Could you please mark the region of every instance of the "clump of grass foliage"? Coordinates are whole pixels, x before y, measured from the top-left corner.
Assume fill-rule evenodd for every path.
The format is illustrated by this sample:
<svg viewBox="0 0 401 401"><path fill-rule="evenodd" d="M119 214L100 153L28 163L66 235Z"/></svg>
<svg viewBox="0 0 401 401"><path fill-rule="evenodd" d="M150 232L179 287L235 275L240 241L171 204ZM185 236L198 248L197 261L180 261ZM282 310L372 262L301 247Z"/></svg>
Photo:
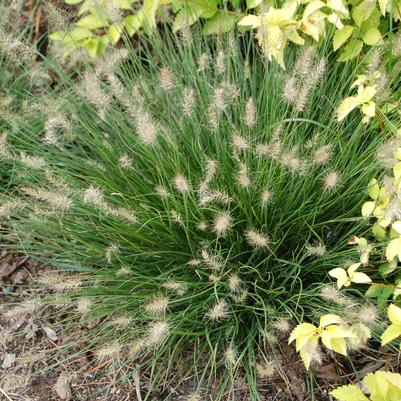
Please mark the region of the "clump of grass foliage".
<svg viewBox="0 0 401 401"><path fill-rule="evenodd" d="M251 399L258 399L256 384L257 366L271 366L282 371L279 363L280 341L297 322L325 313L341 313L340 306L326 302L319 294L323 284L331 281L327 272L351 259L356 251L346 243L353 234L360 234L362 225L357 219L367 185L377 171L375 152L389 134L387 116L364 127L356 110L340 123L336 119L336 109L355 79L355 65L331 64L326 51L309 48L298 54L288 53L287 72L262 58L251 42L229 36L208 42L195 34L191 41L178 39L168 34L162 40L155 37L144 39L134 51L113 53L94 68L80 69L69 75L53 65L60 82L41 95L29 98L30 112L20 124L9 125L2 141L2 154L13 167L7 189L1 193L1 217L4 236L29 255L58 267L58 272L40 277L38 300L25 306L30 313L48 303L64 311L65 319L54 322L55 331L69 331L70 341L58 349L66 349L76 342L84 343L83 351L93 351L99 359L110 360L116 366L138 364L149 375L151 384L158 384L175 372L174 385L194 377L196 395L208 393L218 383L215 398L222 396L240 371L247 378ZM92 330L82 339L78 327L91 323Z"/></svg>

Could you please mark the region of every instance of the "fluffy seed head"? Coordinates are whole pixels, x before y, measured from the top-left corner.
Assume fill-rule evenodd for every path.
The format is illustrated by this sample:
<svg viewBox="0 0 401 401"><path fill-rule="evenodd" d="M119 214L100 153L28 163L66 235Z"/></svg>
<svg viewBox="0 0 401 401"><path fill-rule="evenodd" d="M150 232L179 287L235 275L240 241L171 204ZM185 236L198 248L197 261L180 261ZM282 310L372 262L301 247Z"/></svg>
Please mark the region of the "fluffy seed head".
<svg viewBox="0 0 401 401"><path fill-rule="evenodd" d="M12 157L12 156L9 150L9 146L6 133L0 133L0 157L6 159L8 159Z"/></svg>
<svg viewBox="0 0 401 401"><path fill-rule="evenodd" d="M9 218L12 214L16 213L21 210L24 209L24 205L21 201L17 200L10 200L0 205L0 218Z"/></svg>
<svg viewBox="0 0 401 401"><path fill-rule="evenodd" d="M162 316L166 314L167 309L169 301L168 297L160 296L156 297L144 305L144 308L146 312L150 315L154 317Z"/></svg>
<svg viewBox="0 0 401 401"><path fill-rule="evenodd" d="M173 74L172 73L168 68L162 67L159 72L159 84L161 88L165 91L169 91L173 89L175 85L174 80Z"/></svg>
<svg viewBox="0 0 401 401"><path fill-rule="evenodd" d="M191 187L187 179L184 175L180 174L179 174L175 176L173 180L173 183L178 192L182 193L186 193L190 192L191 188Z"/></svg>
<svg viewBox="0 0 401 401"><path fill-rule="evenodd" d="M122 155L119 159L119 165L124 169L130 169L132 166L132 162L128 155Z"/></svg>
<svg viewBox="0 0 401 401"><path fill-rule="evenodd" d="M323 179L323 183L324 189L329 191L335 189L338 185L340 180L340 176L338 172L336 171L327 172Z"/></svg>
<svg viewBox="0 0 401 401"><path fill-rule="evenodd" d="M113 343L107 344L97 350L96 351L96 357L101 361L112 359L116 359L119 358L122 347L121 343L115 342Z"/></svg>
<svg viewBox="0 0 401 401"><path fill-rule="evenodd" d="M246 165L242 163L241 162L240 166L236 179L237 181L240 186L241 187L246 189L250 187L252 183L251 179L248 173L248 169Z"/></svg>
<svg viewBox="0 0 401 401"><path fill-rule="evenodd" d="M265 206L270 203L271 203L274 197L274 193L268 189L265 189L261 191L260 196L261 205L264 206Z"/></svg>
<svg viewBox="0 0 401 401"><path fill-rule="evenodd" d="M226 64L226 59L225 54L223 50L220 50L217 55L216 59L215 60L215 71L219 74L223 74L225 70Z"/></svg>
<svg viewBox="0 0 401 401"><path fill-rule="evenodd" d="M263 364L257 364L256 367L258 376L262 378L267 378L273 376L275 372L276 368L276 366L274 362L273 361L269 361Z"/></svg>
<svg viewBox="0 0 401 401"><path fill-rule="evenodd" d="M131 358L134 358L138 356L140 352L144 349L146 345L144 341L140 339L133 341L133 343L132 343L128 353Z"/></svg>
<svg viewBox="0 0 401 401"><path fill-rule="evenodd" d="M234 274L229 277L228 282L229 290L234 293L240 292L241 288L242 281L237 274Z"/></svg>
<svg viewBox="0 0 401 401"><path fill-rule="evenodd" d="M37 200L45 202L49 205L56 210L65 211L71 208L72 204L73 204L72 200L65 196L56 192L49 191L45 189L39 188L33 188L25 187L20 190L27 195Z"/></svg>
<svg viewBox="0 0 401 401"><path fill-rule="evenodd" d="M110 325L115 326L122 328L128 327L129 326L132 324L132 320L131 317L123 315L122 315L114 318L108 322Z"/></svg>
<svg viewBox="0 0 401 401"><path fill-rule="evenodd" d="M238 358L237 351L233 346L231 343L226 349L224 353L225 360L228 365L235 365L237 362Z"/></svg>
<svg viewBox="0 0 401 401"><path fill-rule="evenodd" d="M199 231L206 231L208 227L207 223L204 221L202 221L198 223L196 227Z"/></svg>
<svg viewBox="0 0 401 401"><path fill-rule="evenodd" d="M159 344L164 341L167 337L169 333L170 328L168 322L162 321L156 321L149 324L148 333L145 342L147 346L151 346Z"/></svg>
<svg viewBox="0 0 401 401"><path fill-rule="evenodd" d="M371 326L378 322L379 315L378 312L377 307L373 304L367 303L369 304L365 304L360 307L357 315L360 322L368 326Z"/></svg>
<svg viewBox="0 0 401 401"><path fill-rule="evenodd" d="M344 296L341 292L334 287L329 285L325 285L321 290L321 294L320 292L321 297L329 302L334 303L340 306L346 306L350 304L350 300Z"/></svg>
<svg viewBox="0 0 401 401"><path fill-rule="evenodd" d="M201 401L201 396L196 392L189 392L185 397L185 401Z"/></svg>
<svg viewBox="0 0 401 401"><path fill-rule="evenodd" d="M252 248L259 249L266 249L269 247L270 241L269 237L266 235L257 230L250 229L245 231L245 237L248 243Z"/></svg>
<svg viewBox="0 0 401 401"><path fill-rule="evenodd" d="M274 321L273 320L272 326L276 329L278 333L282 334L286 334L290 332L291 328L291 324L290 323L287 319L283 318L279 318Z"/></svg>
<svg viewBox="0 0 401 401"><path fill-rule="evenodd" d="M106 250L106 252L105 257L108 264L111 264L112 262L113 257L118 251L118 247L116 244L110 243L112 244L109 244Z"/></svg>
<svg viewBox="0 0 401 401"><path fill-rule="evenodd" d="M217 322L223 320L227 318L229 314L229 307L228 303L224 300L219 300L214 306L210 308L206 314L206 317L212 321L216 321Z"/></svg>
<svg viewBox="0 0 401 401"><path fill-rule="evenodd" d="M323 145L316 150L313 155L313 163L317 165L324 165L328 163L332 157L332 153L333 153L332 149L332 145Z"/></svg>
<svg viewBox="0 0 401 401"><path fill-rule="evenodd" d="M86 298L80 298L77 303L77 311L82 314L87 314L90 310L92 305L92 301L90 299Z"/></svg>
<svg viewBox="0 0 401 401"><path fill-rule="evenodd" d="M231 229L232 225L232 218L229 212L225 211L216 214L213 221L213 230L216 234L218 236L223 236Z"/></svg>
<svg viewBox="0 0 401 401"><path fill-rule="evenodd" d="M242 152L244 152L249 149L249 145L246 139L246 138L239 134L234 134L232 138L232 146L234 150L235 151L239 153Z"/></svg>
<svg viewBox="0 0 401 401"><path fill-rule="evenodd" d="M28 167L35 169L41 169L45 167L46 163L43 157L39 156L32 156L28 155L23 152L20 155L20 162Z"/></svg>
<svg viewBox="0 0 401 401"><path fill-rule="evenodd" d="M104 202L103 196L99 188L91 186L85 190L83 194L83 200L84 204L90 204L98 206L103 206Z"/></svg>
<svg viewBox="0 0 401 401"><path fill-rule="evenodd" d="M257 119L257 115L255 103L252 97L247 101L245 108L244 124L248 127L252 128L256 125Z"/></svg>
<svg viewBox="0 0 401 401"><path fill-rule="evenodd" d="M195 91L191 88L189 87L185 87L183 93L182 108L185 115L189 117L193 114L195 107L196 102Z"/></svg>
<svg viewBox="0 0 401 401"><path fill-rule="evenodd" d="M306 251L309 256L320 257L324 256L327 252L327 249L325 245L319 242L318 243L311 245L313 244L307 244L306 247Z"/></svg>
<svg viewBox="0 0 401 401"><path fill-rule="evenodd" d="M148 113L143 110L139 110L135 115L135 120L137 131L138 136L140 140L143 144L147 146L151 146L155 145L157 137L159 130L158 124L154 122L152 118Z"/></svg>
<svg viewBox="0 0 401 401"><path fill-rule="evenodd" d="M198 71L204 71L209 65L209 61L210 63L209 55L206 53L202 53L198 60Z"/></svg>
<svg viewBox="0 0 401 401"><path fill-rule="evenodd" d="M159 185L155 187L155 191L160 198L164 199L168 197L169 195L168 191L167 190L164 186L160 185Z"/></svg>
<svg viewBox="0 0 401 401"><path fill-rule="evenodd" d="M183 295L186 291L187 290L187 286L185 284L181 283L171 280L162 283L162 287L167 289L168 290L175 292L179 295Z"/></svg>

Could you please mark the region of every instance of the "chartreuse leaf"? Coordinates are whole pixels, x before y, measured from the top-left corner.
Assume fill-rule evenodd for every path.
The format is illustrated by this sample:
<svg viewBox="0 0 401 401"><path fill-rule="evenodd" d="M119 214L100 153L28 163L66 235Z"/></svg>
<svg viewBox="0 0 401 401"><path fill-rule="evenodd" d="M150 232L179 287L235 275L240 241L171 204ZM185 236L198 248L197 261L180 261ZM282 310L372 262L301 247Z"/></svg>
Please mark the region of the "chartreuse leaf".
<svg viewBox="0 0 401 401"><path fill-rule="evenodd" d="M389 318L392 324L401 325L401 308L400 308L393 304L391 304L388 309L387 312Z"/></svg>
<svg viewBox="0 0 401 401"><path fill-rule="evenodd" d="M370 216L373 212L376 206L375 202L371 201L367 201L369 202L365 202L362 206L362 210L361 211L362 217L366 217Z"/></svg>
<svg viewBox="0 0 401 401"><path fill-rule="evenodd" d="M379 3L380 10L383 16L385 15L388 3L388 0L378 0L378 5Z"/></svg>
<svg viewBox="0 0 401 401"><path fill-rule="evenodd" d="M137 14L135 15L131 15L124 18L123 24L129 36L132 37L135 33L139 31L139 30L142 26L144 19L144 15L142 10L139 10Z"/></svg>
<svg viewBox="0 0 401 401"><path fill-rule="evenodd" d="M207 19L211 18L216 14L217 10L217 5L213 2L208 1L204 0L198 0L195 2L186 4L182 8L177 14L173 23L173 31L175 32L185 27L191 26L193 24L201 17Z"/></svg>
<svg viewBox="0 0 401 401"><path fill-rule="evenodd" d="M361 26L364 21L368 19L371 14L376 7L376 3L373 1L367 0L363 0L358 6L354 7L353 11L352 12L352 17L355 22L357 26Z"/></svg>
<svg viewBox="0 0 401 401"><path fill-rule="evenodd" d="M246 3L247 9L251 9L255 8L260 5L263 1L264 0L246 0Z"/></svg>
<svg viewBox="0 0 401 401"><path fill-rule="evenodd" d="M382 41L382 36L378 28L372 27L365 33L362 39L364 43L371 46L380 44Z"/></svg>
<svg viewBox="0 0 401 401"><path fill-rule="evenodd" d="M112 44L116 44L119 40L122 34L123 30L123 26L120 24L113 24L109 27L108 32L109 37L110 35L110 43Z"/></svg>
<svg viewBox="0 0 401 401"><path fill-rule="evenodd" d="M242 28L258 28L261 24L261 20L258 16L254 15L248 15L244 17L238 22L238 26Z"/></svg>
<svg viewBox="0 0 401 401"><path fill-rule="evenodd" d="M77 26L88 29L92 30L96 29L101 28L108 25L108 24L104 16L97 14L90 14L82 18L77 22Z"/></svg>
<svg viewBox="0 0 401 401"><path fill-rule="evenodd" d="M355 385L344 385L330 392L330 394L334 397L339 401L369 401L369 400L363 393L360 388Z"/></svg>
<svg viewBox="0 0 401 401"><path fill-rule="evenodd" d="M361 40L355 39L353 40L352 40L345 46L343 51L340 56L339 55L338 61L343 62L350 60L358 56L360 53L363 47L363 43Z"/></svg>
<svg viewBox="0 0 401 401"><path fill-rule="evenodd" d="M145 21L146 21L152 29L156 26L156 13L159 6L160 2L159 0L144 0L143 5L143 12L145 17Z"/></svg>
<svg viewBox="0 0 401 401"><path fill-rule="evenodd" d="M299 350L300 354L300 355L306 369L309 369L311 363L316 350L318 349L318 345L319 337L318 335L313 335L309 340L306 346Z"/></svg>
<svg viewBox="0 0 401 401"><path fill-rule="evenodd" d="M401 259L401 237L400 237L390 241L386 249L386 257L389 262L391 262L396 256L400 261Z"/></svg>
<svg viewBox="0 0 401 401"><path fill-rule="evenodd" d="M65 0L65 3L69 5L75 5L80 3L84 0Z"/></svg>
<svg viewBox="0 0 401 401"><path fill-rule="evenodd" d="M238 19L236 15L229 14L224 11L220 11L215 14L212 18L208 19L203 28L204 32L209 35L214 34L225 33L231 31L234 27Z"/></svg>
<svg viewBox="0 0 401 401"><path fill-rule="evenodd" d="M369 195L371 199L376 200L379 196L380 192L380 188L376 179L373 179L369 182L368 187L368 195Z"/></svg>
<svg viewBox="0 0 401 401"><path fill-rule="evenodd" d="M337 50L350 38L355 28L349 25L345 25L341 30L337 29L333 37L333 48L335 52Z"/></svg>
<svg viewBox="0 0 401 401"><path fill-rule="evenodd" d="M316 333L317 328L312 324L308 323L303 323L295 327L291 334L289 339L289 343L294 342L292 341L296 340L296 350L298 351L309 341L311 337L315 335Z"/></svg>
<svg viewBox="0 0 401 401"><path fill-rule="evenodd" d="M401 308L400 308L393 304L391 304L387 310L387 314L392 324L385 330L381 336L381 344L384 345L390 342L401 335Z"/></svg>

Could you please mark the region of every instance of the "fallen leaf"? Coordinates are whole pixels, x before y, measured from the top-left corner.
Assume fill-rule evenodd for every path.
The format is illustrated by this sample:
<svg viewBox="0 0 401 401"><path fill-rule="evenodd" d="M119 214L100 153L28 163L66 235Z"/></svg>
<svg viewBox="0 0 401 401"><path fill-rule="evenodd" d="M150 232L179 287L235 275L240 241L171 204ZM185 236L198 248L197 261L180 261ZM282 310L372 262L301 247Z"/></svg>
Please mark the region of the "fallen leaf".
<svg viewBox="0 0 401 401"><path fill-rule="evenodd" d="M334 363L329 363L329 364L322 366L317 369L316 376L319 378L327 380L327 381L332 383L336 383L341 381L341 377L337 374Z"/></svg>
<svg viewBox="0 0 401 401"><path fill-rule="evenodd" d="M5 369L10 368L13 364L14 363L16 358L15 354L12 354L6 353L3 359L2 368Z"/></svg>
<svg viewBox="0 0 401 401"><path fill-rule="evenodd" d="M58 397L62 400L66 400L66 401L70 400L72 396L70 387L70 383L71 379L66 373L62 372L58 378L54 386L54 389Z"/></svg>
<svg viewBox="0 0 401 401"><path fill-rule="evenodd" d="M56 333L52 328L45 326L44 325L43 329L48 338L54 341L57 341L58 339L58 337Z"/></svg>

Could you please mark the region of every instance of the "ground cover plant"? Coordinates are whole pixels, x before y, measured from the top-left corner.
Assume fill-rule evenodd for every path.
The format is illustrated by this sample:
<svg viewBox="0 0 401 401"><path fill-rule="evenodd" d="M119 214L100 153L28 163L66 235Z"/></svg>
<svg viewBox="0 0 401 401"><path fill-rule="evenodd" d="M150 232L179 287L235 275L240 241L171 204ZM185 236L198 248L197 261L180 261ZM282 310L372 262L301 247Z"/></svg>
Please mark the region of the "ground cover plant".
<svg viewBox="0 0 401 401"><path fill-rule="evenodd" d="M173 365L181 368L174 385L193 379L193 400L215 390L215 397L234 396L231 385L239 372L246 376L250 399L258 399L256 375L268 376L274 370L284 370L280 363L280 339L287 339L294 326L302 321L315 321L321 315L331 316L320 322L320 334L332 325L350 328L357 324L376 329L376 310L360 296L363 286L351 288L349 299L324 284L334 282L329 273L359 257L359 250L348 244L349 239L367 231L366 223L358 218L366 189L379 170L375 152L398 130L397 97L391 90L399 88L397 74L390 74L378 51L359 65L333 63L331 55L309 46L299 53L288 52L288 72L262 58L250 41L229 36L209 41L198 35L177 38L165 32L162 39L153 36L129 52L116 50L93 68L77 69L71 77L54 64L59 83L46 93L29 98L30 113L25 120L7 126L7 137L3 134L2 155L15 171L1 195L2 230L6 238L29 255L58 267L61 272L42 276L38 285L44 295L9 310L10 319L33 313L47 305L57 305L67 317L54 323L53 330L71 332L70 340L57 349L69 348L77 341L84 342L84 352L92 352L98 360L111 362L114 366L137 364L151 379L151 385L165 382ZM345 341L342 348L332 344L328 348L343 355L364 344L366 332ZM374 95L344 104L356 79L363 90L374 85ZM328 356L314 345L302 358L312 366ZM92 332L83 340L78 329L82 322L94 324ZM362 70L369 81L356 77Z"/></svg>
<svg viewBox="0 0 401 401"><path fill-rule="evenodd" d="M387 36L392 36L398 25L400 14L398 2L361 0L356 1L330 0L325 2L318 0L299 2L291 0L273 2L269 0L226 1L210 0L190 0L186 1L168 0L148 0L142 1L120 0L105 0L101 1L85 0L65 0L66 4L76 8L77 19L72 24L64 23L61 28L51 34L51 39L62 45L62 52L65 56L78 48L85 49L91 57L101 57L107 47L114 45L123 39L131 38L138 34L148 34L156 29L157 23L170 23L175 32L181 31L185 33L193 24L201 24L205 33L209 35L233 31L237 26L245 30L253 29L261 48L270 60L274 59L284 68L284 54L288 43L292 42L299 46L306 46L312 42L320 44L326 43L328 37L334 51L338 53L338 61L342 62L356 58L370 47L382 44Z"/></svg>

